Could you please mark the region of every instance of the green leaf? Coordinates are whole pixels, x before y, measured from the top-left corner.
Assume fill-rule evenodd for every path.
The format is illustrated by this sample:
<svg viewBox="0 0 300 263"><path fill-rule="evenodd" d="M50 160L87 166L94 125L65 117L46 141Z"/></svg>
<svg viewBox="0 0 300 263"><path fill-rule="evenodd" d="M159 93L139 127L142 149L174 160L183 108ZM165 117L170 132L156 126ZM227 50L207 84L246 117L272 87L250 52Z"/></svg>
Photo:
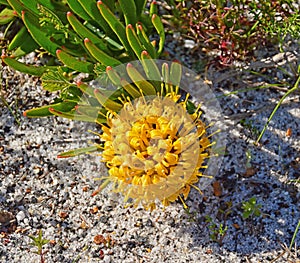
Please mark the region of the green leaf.
<svg viewBox="0 0 300 263"><path fill-rule="evenodd" d="M14 11L9 8L6 8L2 10L0 14L0 25L3 25L8 23L14 19L15 18Z"/></svg>
<svg viewBox="0 0 300 263"><path fill-rule="evenodd" d="M121 78L115 70L110 66L106 67L106 72L108 76L112 83L116 86L121 86Z"/></svg>
<svg viewBox="0 0 300 263"><path fill-rule="evenodd" d="M66 0L68 4L72 11L84 20L86 21L90 21L91 19L91 18L82 6L78 1L79 0Z"/></svg>
<svg viewBox="0 0 300 263"><path fill-rule="evenodd" d="M144 30L142 25L140 24L138 25L137 26L137 33L138 37L145 49L153 59L157 57L156 51L154 47L151 43Z"/></svg>
<svg viewBox="0 0 300 263"><path fill-rule="evenodd" d="M170 81L172 85L176 86L180 86L181 79L182 75L182 67L180 63L176 62L172 62L170 72Z"/></svg>
<svg viewBox="0 0 300 263"><path fill-rule="evenodd" d="M103 31L107 33L110 32L110 28L107 22L100 14L98 9L96 1L92 0L78 0L78 1L86 12L87 13L88 13L94 23L96 23L101 27Z"/></svg>
<svg viewBox="0 0 300 263"><path fill-rule="evenodd" d="M143 51L141 55L141 61L146 74L149 80L160 81L161 81L161 77L162 78L158 67L157 66L155 62L155 60L151 59L151 58L147 51Z"/></svg>
<svg viewBox="0 0 300 263"><path fill-rule="evenodd" d="M98 1L97 5L100 12L103 17L109 25L112 31L116 34L118 38L125 48L128 51L129 55L134 57L134 55L129 44L126 36L126 32L125 27L115 16L102 1Z"/></svg>
<svg viewBox="0 0 300 263"><path fill-rule="evenodd" d="M134 1L132 0L118 0L120 6L122 11L125 18L125 22L127 25L130 24L134 25L137 23L136 10L136 6Z"/></svg>
<svg viewBox="0 0 300 263"><path fill-rule="evenodd" d="M147 1L148 0L135 0L136 9L137 19L139 20L145 8Z"/></svg>
<svg viewBox="0 0 300 263"><path fill-rule="evenodd" d="M160 38L159 43L158 51L157 52L159 56L162 52L164 47L165 40L165 36L164 27L159 16L155 14L153 14L152 19L152 23L154 26L157 32L158 33Z"/></svg>
<svg viewBox="0 0 300 263"><path fill-rule="evenodd" d="M107 53L108 52L109 53L110 52L106 45L104 41L92 32L82 24L81 23L71 12L68 12L67 14L67 18L69 22L77 34L83 38L83 39L87 38L89 39L97 46L103 51Z"/></svg>
<svg viewBox="0 0 300 263"><path fill-rule="evenodd" d="M99 62L106 66L114 66L122 64L120 61L110 56L104 52L95 45L88 39L86 38L84 41L85 46L93 57Z"/></svg>
<svg viewBox="0 0 300 263"><path fill-rule="evenodd" d="M13 39L11 41L7 48L8 51L10 51L18 47L27 40L30 35L26 27L24 25L15 35Z"/></svg>
<svg viewBox="0 0 300 263"><path fill-rule="evenodd" d="M132 64L128 63L126 68L129 76L133 82L139 89L144 94L147 96L152 95L156 95L156 90L152 84L146 80L145 79L136 69Z"/></svg>
<svg viewBox="0 0 300 263"><path fill-rule="evenodd" d="M8 49L19 44L16 49L12 52L12 56L15 57L20 57L30 53L34 51L40 47L31 36L28 32L26 28L27 27L22 27L22 28L19 32L23 29L25 30L25 33L20 36L17 34L10 44L11 44L8 48ZM17 37L19 37L19 39L14 39Z"/></svg>
<svg viewBox="0 0 300 263"><path fill-rule="evenodd" d="M158 14L158 9L156 1L153 1L150 5L150 12L149 13L151 18L153 15L154 14Z"/></svg>
<svg viewBox="0 0 300 263"><path fill-rule="evenodd" d="M98 120L95 118L83 115L78 114L74 111L70 112L62 112L57 110L52 107L50 107L49 110L50 113L56 116L68 119L79 121L95 123Z"/></svg>
<svg viewBox="0 0 300 263"><path fill-rule="evenodd" d="M1 58L4 63L16 70L24 73L37 76L41 76L45 71L49 69L49 67L43 66L35 66L22 63L13 58L3 55Z"/></svg>
<svg viewBox="0 0 300 263"><path fill-rule="evenodd" d="M78 104L74 102L59 102L59 103L48 105L37 108L31 109L24 112L23 115L26 117L32 118L41 117L45 117L53 115L49 110L51 108L58 110L56 111L68 112L72 110Z"/></svg>
<svg viewBox="0 0 300 263"><path fill-rule="evenodd" d="M88 147L80 148L72 150L62 153L57 156L59 158L65 158L74 157L83 154L88 154L92 152L99 151L99 147L97 146L92 146Z"/></svg>
<svg viewBox="0 0 300 263"><path fill-rule="evenodd" d="M68 67L79 72L88 73L93 73L94 64L89 62L80 60L70 55L66 52L58 49L56 52L57 58Z"/></svg>
<svg viewBox="0 0 300 263"><path fill-rule="evenodd" d="M135 53L138 58L141 59L141 54L144 49L132 25L130 24L126 26L126 35L129 43L131 47Z"/></svg>
<svg viewBox="0 0 300 263"><path fill-rule="evenodd" d="M38 18L37 18L33 16L28 12L22 12L22 17L24 24L25 24L34 40L42 47L55 57L56 55L56 50L60 48L56 43L52 42L52 41L46 32L42 30L40 26Z"/></svg>
<svg viewBox="0 0 300 263"><path fill-rule="evenodd" d="M119 103L114 101L107 96L99 89L95 89L94 92L95 97L98 101L105 109L115 111L115 112L120 110L123 106L123 105Z"/></svg>
<svg viewBox="0 0 300 263"><path fill-rule="evenodd" d="M8 0L0 0L0 4L7 5L8 5L10 4L6 1Z"/></svg>
<svg viewBox="0 0 300 263"><path fill-rule="evenodd" d="M24 10L29 11L29 10L25 8L24 4L23 4L18 0L7 0L10 6L17 12L18 16L22 17L20 16L22 16L22 11Z"/></svg>
<svg viewBox="0 0 300 263"><path fill-rule="evenodd" d="M64 89L68 88L73 85L73 84L68 81L68 80L64 75L63 71L61 70L48 70L43 74L41 78L42 82L42 85L44 89L49 91L52 92L60 90L64 90Z"/></svg>

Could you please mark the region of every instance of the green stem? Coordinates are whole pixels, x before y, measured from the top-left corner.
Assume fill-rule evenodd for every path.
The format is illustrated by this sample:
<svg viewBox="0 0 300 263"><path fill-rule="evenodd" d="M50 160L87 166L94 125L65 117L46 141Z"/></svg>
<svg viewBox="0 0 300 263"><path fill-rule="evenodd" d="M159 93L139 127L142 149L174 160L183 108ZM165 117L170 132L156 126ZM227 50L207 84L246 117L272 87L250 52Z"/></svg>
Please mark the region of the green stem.
<svg viewBox="0 0 300 263"><path fill-rule="evenodd" d="M287 96L288 96L299 88L298 85L299 87L300 80L300 76L298 76L298 78L295 83L293 87L284 94L284 95L277 104L269 117L264 127L255 143L256 146L260 140L261 139L269 124L273 117L276 112Z"/></svg>
<svg viewBox="0 0 300 263"><path fill-rule="evenodd" d="M300 227L300 220L299 220L293 235L289 248L291 250L293 245L295 241L296 236Z"/></svg>

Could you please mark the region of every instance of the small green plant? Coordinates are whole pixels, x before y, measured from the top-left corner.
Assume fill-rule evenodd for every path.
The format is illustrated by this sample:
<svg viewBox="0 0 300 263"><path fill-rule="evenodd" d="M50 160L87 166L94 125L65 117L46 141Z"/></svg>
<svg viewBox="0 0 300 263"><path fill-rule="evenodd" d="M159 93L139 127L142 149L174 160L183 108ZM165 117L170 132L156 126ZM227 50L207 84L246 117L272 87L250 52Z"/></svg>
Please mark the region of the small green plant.
<svg viewBox="0 0 300 263"><path fill-rule="evenodd" d="M242 208L243 212L242 215L243 219L247 219L251 217L251 218L255 216L255 217L259 217L261 214L261 210L259 209L263 206L261 204L257 204L256 201L256 197L251 197L249 200L242 203Z"/></svg>
<svg viewBox="0 0 300 263"><path fill-rule="evenodd" d="M214 222L212 218L208 215L206 217L205 215L206 221L206 222L210 231L210 237L212 241L216 242L220 245L222 245L223 240L226 234L228 227L224 225L221 222L219 225Z"/></svg>
<svg viewBox="0 0 300 263"><path fill-rule="evenodd" d="M258 145L259 142L266 130L270 122L281 105L286 98L293 93L297 91L299 91L300 87L300 65L298 65L296 80L292 87L284 94L275 107L269 117L267 121L259 135L256 141L255 140L255 145Z"/></svg>
<svg viewBox="0 0 300 263"><path fill-rule="evenodd" d="M173 31L178 30L194 40L199 48L206 53L212 53L216 62L221 65L226 66L231 65L233 61L240 60L244 60L253 56L253 52L258 46L265 45L274 41L281 42L289 34L296 38L300 38L300 18L299 11L292 1L272 1L268 0L262 1L238 0L215 0L209 1L197 0L173 1L169 3L167 10L171 10L169 15L166 18L169 22Z"/></svg>
<svg viewBox="0 0 300 263"><path fill-rule="evenodd" d="M38 249L32 253L34 253L39 255L40 257L40 261L41 263L45 263L45 257L44 257L47 251L43 251L43 246L50 242L49 241L49 240L43 238L42 235L42 230L39 230L38 236L36 237L29 235L29 238L33 240L33 242L29 244L33 246L34 246Z"/></svg>

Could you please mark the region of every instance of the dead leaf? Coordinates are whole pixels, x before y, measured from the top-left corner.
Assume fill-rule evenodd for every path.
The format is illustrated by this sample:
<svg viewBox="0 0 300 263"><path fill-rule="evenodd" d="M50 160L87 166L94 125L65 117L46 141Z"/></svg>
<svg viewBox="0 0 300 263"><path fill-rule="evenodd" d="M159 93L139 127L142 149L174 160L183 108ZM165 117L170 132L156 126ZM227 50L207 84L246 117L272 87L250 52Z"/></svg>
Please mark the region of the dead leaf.
<svg viewBox="0 0 300 263"><path fill-rule="evenodd" d="M234 223L233 226L235 229L240 229L240 226L236 223Z"/></svg>
<svg viewBox="0 0 300 263"><path fill-rule="evenodd" d="M245 170L247 171L243 174L243 178L244 177L248 178L254 176L257 171L257 169L252 167L249 167Z"/></svg>
<svg viewBox="0 0 300 263"><path fill-rule="evenodd" d="M106 244L107 242L107 241L103 235L96 235L94 238L94 243L98 245L101 244Z"/></svg>
<svg viewBox="0 0 300 263"><path fill-rule="evenodd" d="M220 197L222 194L222 187L219 181L214 181L212 187L213 185L213 191L215 196Z"/></svg>

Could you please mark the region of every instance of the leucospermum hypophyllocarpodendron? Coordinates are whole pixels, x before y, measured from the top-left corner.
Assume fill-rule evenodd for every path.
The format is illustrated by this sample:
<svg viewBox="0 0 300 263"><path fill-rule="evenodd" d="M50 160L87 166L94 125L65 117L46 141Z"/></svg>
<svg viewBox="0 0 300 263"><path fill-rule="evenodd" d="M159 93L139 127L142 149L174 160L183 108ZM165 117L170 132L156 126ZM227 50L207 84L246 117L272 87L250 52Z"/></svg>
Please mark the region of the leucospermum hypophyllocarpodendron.
<svg viewBox="0 0 300 263"><path fill-rule="evenodd" d="M140 93L137 97L132 98L124 96L118 99L122 104L122 108L117 112L112 109L107 108L106 123L101 124L103 133L99 135L103 144L101 156L108 169L108 176L104 178L106 183L112 182L114 191L124 194L125 201L132 200L135 205L141 204L147 209L154 209L157 200L166 206L178 199L185 205L184 200L188 197L191 187L198 189L195 185L202 174L201 170L206 167L206 159L210 157L212 142L210 137L207 133L207 125L200 119L201 113L200 106L190 111L188 110L189 100L189 94L181 95L179 88L176 84L164 80L159 83L160 91L146 79L131 82L130 90L126 88L129 94ZM131 76L132 65L128 64L127 69ZM109 68L109 73L113 73L113 69ZM168 66L164 70L168 70Z"/></svg>

